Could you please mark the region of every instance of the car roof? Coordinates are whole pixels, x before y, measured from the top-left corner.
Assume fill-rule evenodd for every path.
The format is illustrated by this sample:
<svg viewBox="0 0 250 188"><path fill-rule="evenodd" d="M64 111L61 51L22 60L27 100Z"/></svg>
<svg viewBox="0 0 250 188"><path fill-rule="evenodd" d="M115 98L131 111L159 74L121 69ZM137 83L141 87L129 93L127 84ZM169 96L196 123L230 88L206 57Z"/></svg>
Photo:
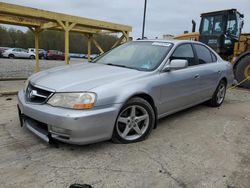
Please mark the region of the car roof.
<svg viewBox="0 0 250 188"><path fill-rule="evenodd" d="M189 40L183 40L173 39L169 40L159 39L151 39L153 40L149 39L146 39L142 40L135 40L135 42L144 42L148 41L149 42L163 42L174 43L172 44L176 45L184 43L192 43L201 44L205 45L202 43L197 41Z"/></svg>

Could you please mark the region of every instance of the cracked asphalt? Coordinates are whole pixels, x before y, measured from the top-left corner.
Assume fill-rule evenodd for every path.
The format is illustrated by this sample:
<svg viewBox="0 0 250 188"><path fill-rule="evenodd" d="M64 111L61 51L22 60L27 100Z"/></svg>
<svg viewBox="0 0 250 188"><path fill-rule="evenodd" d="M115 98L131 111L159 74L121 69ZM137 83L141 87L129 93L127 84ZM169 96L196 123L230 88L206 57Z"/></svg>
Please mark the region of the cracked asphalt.
<svg viewBox="0 0 250 188"><path fill-rule="evenodd" d="M62 187L68 188L72 183L88 184L95 188L204 188L250 188L250 90L229 90L224 104L219 108L211 108L204 105L200 105L159 120L159 127L154 130L146 141L125 145L114 144L108 141L84 146L77 146L60 143L58 148L48 145L24 128L20 128L16 108L16 96L0 96L0 187L11 188Z"/></svg>

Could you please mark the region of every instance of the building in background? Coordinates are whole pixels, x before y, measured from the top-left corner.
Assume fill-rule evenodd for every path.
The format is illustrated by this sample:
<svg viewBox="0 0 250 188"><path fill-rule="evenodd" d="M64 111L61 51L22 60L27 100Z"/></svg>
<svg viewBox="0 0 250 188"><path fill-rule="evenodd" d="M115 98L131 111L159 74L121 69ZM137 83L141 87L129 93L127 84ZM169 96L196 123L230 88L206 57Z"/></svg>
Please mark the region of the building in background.
<svg viewBox="0 0 250 188"><path fill-rule="evenodd" d="M162 37L162 39L166 40L173 39L175 37L173 35L169 34L164 34Z"/></svg>

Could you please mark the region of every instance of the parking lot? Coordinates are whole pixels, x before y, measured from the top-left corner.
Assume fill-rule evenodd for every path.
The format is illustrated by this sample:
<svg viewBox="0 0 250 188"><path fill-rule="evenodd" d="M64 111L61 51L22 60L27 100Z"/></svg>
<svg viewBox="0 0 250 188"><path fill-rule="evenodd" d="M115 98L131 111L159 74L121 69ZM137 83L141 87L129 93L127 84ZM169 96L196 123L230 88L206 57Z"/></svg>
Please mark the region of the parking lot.
<svg viewBox="0 0 250 188"><path fill-rule="evenodd" d="M85 146L77 146L60 143L58 148L47 144L19 125L16 106L16 96L0 96L0 179L1 187L69 187L72 183L88 184L95 188L149 187L198 188L202 187L221 188L248 188L250 183L250 92L246 90L229 90L225 102L220 108L212 108L202 105L183 111L160 120L158 128L154 130L147 140L139 143L124 145L114 144L109 141Z"/></svg>
<svg viewBox="0 0 250 188"><path fill-rule="evenodd" d="M13 77L18 78L27 77L34 73L35 71L35 60L25 59L15 59L1 58L0 61L0 78L11 78ZM40 69L43 70L54 67L59 66L65 65L64 61L56 60L40 60ZM88 60L84 59L71 58L70 63L70 64L74 64L78 63L87 62L87 61Z"/></svg>

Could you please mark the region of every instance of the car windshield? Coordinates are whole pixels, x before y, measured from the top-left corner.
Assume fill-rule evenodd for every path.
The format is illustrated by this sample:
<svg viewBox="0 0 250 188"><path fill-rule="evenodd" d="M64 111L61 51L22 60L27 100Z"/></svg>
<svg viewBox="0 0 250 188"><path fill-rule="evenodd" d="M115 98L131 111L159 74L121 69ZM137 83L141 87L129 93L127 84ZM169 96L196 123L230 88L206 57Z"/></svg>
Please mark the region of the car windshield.
<svg viewBox="0 0 250 188"><path fill-rule="evenodd" d="M101 56L95 59L93 62L96 63L104 64L112 66L116 66L133 69L145 71L150 71L154 70L158 67L172 47L173 45L174 44L167 42L162 42L140 41L136 41L132 42L129 42L119 46L115 48Z"/></svg>

